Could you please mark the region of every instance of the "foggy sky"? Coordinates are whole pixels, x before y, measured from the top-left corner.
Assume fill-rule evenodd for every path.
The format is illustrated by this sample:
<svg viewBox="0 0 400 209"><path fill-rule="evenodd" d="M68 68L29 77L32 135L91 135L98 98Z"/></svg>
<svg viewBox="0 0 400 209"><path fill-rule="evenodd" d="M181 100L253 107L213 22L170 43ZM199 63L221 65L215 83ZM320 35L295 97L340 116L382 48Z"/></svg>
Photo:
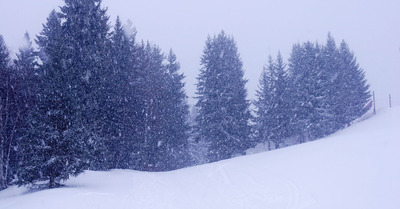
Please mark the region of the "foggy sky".
<svg viewBox="0 0 400 209"><path fill-rule="evenodd" d="M393 104L400 105L400 1L396 0L371 1L359 0L355 1L345 0L328 1L310 0L299 1L293 0L248 1L230 0L209 0L195 1L173 0L168 1L156 0L138 1L116 0L103 0L103 6L108 8L111 27L118 14L124 23L129 19L138 31L138 38L159 45L166 53L172 48L181 64L181 70L186 76L186 90L190 98L190 104L194 103L196 77L199 72L201 55L207 36L217 34L223 30L227 33L234 36L244 65L245 77L248 81L247 86L249 99L255 99L255 92L262 69L266 63L269 55L275 56L279 50L286 61L289 56L293 44L308 41L317 41L323 44L329 31L335 39L338 45L343 38L355 54L360 65L366 72L366 77L377 97L377 108L388 107L388 94L392 93ZM15 53L22 42L24 33L28 31L32 38L39 33L48 16L52 9L56 9L63 4L63 0L0 0L0 33L4 38L10 50Z"/></svg>

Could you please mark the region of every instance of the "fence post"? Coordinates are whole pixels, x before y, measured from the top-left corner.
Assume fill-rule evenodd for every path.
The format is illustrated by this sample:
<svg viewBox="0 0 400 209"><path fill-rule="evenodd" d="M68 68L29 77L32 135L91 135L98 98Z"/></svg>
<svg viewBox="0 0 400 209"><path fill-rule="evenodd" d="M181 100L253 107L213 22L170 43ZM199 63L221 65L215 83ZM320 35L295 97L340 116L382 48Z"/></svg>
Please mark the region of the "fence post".
<svg viewBox="0 0 400 209"><path fill-rule="evenodd" d="M373 90L373 105L374 111L373 109L373 114L376 114L375 99L375 93Z"/></svg>

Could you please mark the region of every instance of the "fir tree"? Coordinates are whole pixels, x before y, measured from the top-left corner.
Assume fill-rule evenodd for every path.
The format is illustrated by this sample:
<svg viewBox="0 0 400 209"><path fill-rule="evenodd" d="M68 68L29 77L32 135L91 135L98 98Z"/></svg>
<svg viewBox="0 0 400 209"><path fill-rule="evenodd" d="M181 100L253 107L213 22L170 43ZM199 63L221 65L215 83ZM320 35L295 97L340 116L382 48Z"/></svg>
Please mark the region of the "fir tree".
<svg viewBox="0 0 400 209"><path fill-rule="evenodd" d="M291 129L294 130L293 136L299 137L301 142L318 138L331 134L340 129L349 125L351 121L361 116L367 112L369 108L367 104L370 100L369 86L365 79L363 70L360 69L353 54L349 49L346 43L342 42L340 48L338 49L332 36L328 34L327 40L326 44L322 46L308 42L301 45L298 44L294 46L289 63L289 77L291 85L290 92L291 96L294 100L290 102L293 111Z"/></svg>
<svg viewBox="0 0 400 209"><path fill-rule="evenodd" d="M0 34L0 190L7 188L13 176L16 165L12 163L15 162L15 155L16 137L17 126L21 120L18 107L18 83L16 82L15 75L10 65L10 58L9 53L2 36Z"/></svg>
<svg viewBox="0 0 400 209"><path fill-rule="evenodd" d="M134 98L135 90L132 82L134 78L134 66L136 45L135 40L135 33L128 34L125 29L121 24L119 17L118 17L115 24L114 31L111 38L112 42L111 47L112 67L113 71L110 80L112 80L110 88L107 93L109 98L108 103L109 121L103 129L108 135L106 145L107 158L109 168L131 168L133 159L131 154L135 152L135 130L134 124L135 120L134 114L135 106Z"/></svg>
<svg viewBox="0 0 400 209"><path fill-rule="evenodd" d="M326 121L324 121L326 113L325 104L327 95L326 92L326 81L324 78L324 73L321 66L321 46L308 42L301 45L294 45L291 56L289 60L289 78L291 85L291 98L294 99L290 102L292 111L293 109L291 127L294 131L293 135L300 137L298 141L302 142L315 139L325 135L325 131L323 126L320 125Z"/></svg>
<svg viewBox="0 0 400 209"><path fill-rule="evenodd" d="M76 115L76 109L75 96L71 91L71 78L72 76L66 67L67 59L64 57L67 46L64 42L64 32L62 29L61 20L54 10L50 15L38 39L38 43L41 50L41 56L44 63L40 68L40 91L36 110L27 118L30 125L27 135L23 137L20 143L21 154L18 175L18 185L34 183L47 180L49 181L49 187L56 187L60 185L60 181L68 179L70 175L76 175L82 172L84 164L82 159L84 147L85 147L81 137L82 130L75 125L79 119Z"/></svg>
<svg viewBox="0 0 400 209"><path fill-rule="evenodd" d="M165 123L164 141L161 145L162 152L164 152L164 156L161 160L161 163L164 164L165 169L170 170L180 168L187 166L189 160L187 151L188 147L189 128L188 122L189 108L187 102L187 97L184 88L184 82L183 84L184 75L179 73L180 65L177 61L176 55L170 50L165 67L166 86L164 111L163 112L165 119Z"/></svg>
<svg viewBox="0 0 400 209"><path fill-rule="evenodd" d="M246 99L247 93L245 87L246 80L243 79L243 73L242 63L237 50L236 44L233 38L228 36L223 31L219 35L207 39L201 62L202 67L198 79L197 87L198 101L196 106L200 112L196 119L197 123L196 131L198 141L205 141L209 143L209 162L230 158L236 155L243 154L245 150L251 146L249 139L250 128L248 123L250 119L249 103Z"/></svg>
<svg viewBox="0 0 400 209"><path fill-rule="evenodd" d="M367 105L371 100L371 94L369 88L370 85L367 82L364 71L359 66L354 55L350 50L346 42L342 41L340 45L339 52L339 67L344 74L341 84L342 95L344 95L340 101L340 105L344 111L342 113L343 122L343 126L348 126L351 122L365 114L371 107Z"/></svg>
<svg viewBox="0 0 400 209"><path fill-rule="evenodd" d="M92 169L106 169L105 156L105 144L107 140L108 134L104 132L104 128L111 117L109 113L108 91L111 85L112 71L110 59L110 47L108 17L105 10L101 5L101 0L65 0L65 6L61 7L61 11L60 15L63 20L62 28L64 35L64 41L66 45L65 58L65 70L68 76L67 83L69 87L69 91L66 97L70 97L74 104L72 113L73 117L71 123L76 134L81 136L76 139L87 141L91 147L89 155Z"/></svg>
<svg viewBox="0 0 400 209"><path fill-rule="evenodd" d="M285 70L285 65L279 52L275 63L270 56L267 64L269 66L265 67L260 79L259 89L257 92L257 99L254 103L257 109L256 112L255 125L258 141L263 142L268 142L268 146L270 150L270 142L274 143L274 147L278 148L285 138L289 137L289 129L288 125L290 122L290 112L288 101L288 82Z"/></svg>
<svg viewBox="0 0 400 209"><path fill-rule="evenodd" d="M322 47L320 60L321 66L320 68L323 79L325 85L324 108L326 111L324 118L323 124L321 121L321 126L325 131L324 135L328 135L343 127L343 123L341 117L345 107L341 105L341 101L344 95L341 90L343 85L342 80L345 76L345 75L339 66L338 55L338 50L335 42L333 38L329 32L328 34L326 44Z"/></svg>

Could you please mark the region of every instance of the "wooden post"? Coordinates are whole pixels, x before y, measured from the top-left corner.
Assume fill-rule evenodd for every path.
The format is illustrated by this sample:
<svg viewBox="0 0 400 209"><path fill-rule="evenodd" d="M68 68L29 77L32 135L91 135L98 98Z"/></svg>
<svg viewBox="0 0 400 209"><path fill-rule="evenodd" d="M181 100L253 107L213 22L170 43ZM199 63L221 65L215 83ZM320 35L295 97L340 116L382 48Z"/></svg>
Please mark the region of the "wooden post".
<svg viewBox="0 0 400 209"><path fill-rule="evenodd" d="M389 107L391 108L392 107L391 102L391 94L389 94Z"/></svg>
<svg viewBox="0 0 400 209"><path fill-rule="evenodd" d="M373 108L373 114L376 114L375 99L375 94L373 90L373 106L374 110Z"/></svg>

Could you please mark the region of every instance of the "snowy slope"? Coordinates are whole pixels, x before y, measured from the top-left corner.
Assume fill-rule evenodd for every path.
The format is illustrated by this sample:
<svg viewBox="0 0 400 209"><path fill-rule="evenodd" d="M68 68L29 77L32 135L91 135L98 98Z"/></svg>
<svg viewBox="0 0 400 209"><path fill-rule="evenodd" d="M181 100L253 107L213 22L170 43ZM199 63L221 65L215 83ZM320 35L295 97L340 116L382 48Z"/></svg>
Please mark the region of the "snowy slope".
<svg viewBox="0 0 400 209"><path fill-rule="evenodd" d="M247 156L210 164L164 173L151 173L122 170L116 170L108 172L95 172L89 171L67 182L68 187L37 192L29 192L24 188L13 187L0 192L0 209L9 208L23 209L28 208L59 209L88 208L107 208L118 209L122 208L153 209L220 209L224 208L235 209L250 209L265 208L288 209L314 208L335 209L351 208L368 209L400 209L400 107L380 111L377 115L365 121L358 123L347 129L321 140L274 151Z"/></svg>

